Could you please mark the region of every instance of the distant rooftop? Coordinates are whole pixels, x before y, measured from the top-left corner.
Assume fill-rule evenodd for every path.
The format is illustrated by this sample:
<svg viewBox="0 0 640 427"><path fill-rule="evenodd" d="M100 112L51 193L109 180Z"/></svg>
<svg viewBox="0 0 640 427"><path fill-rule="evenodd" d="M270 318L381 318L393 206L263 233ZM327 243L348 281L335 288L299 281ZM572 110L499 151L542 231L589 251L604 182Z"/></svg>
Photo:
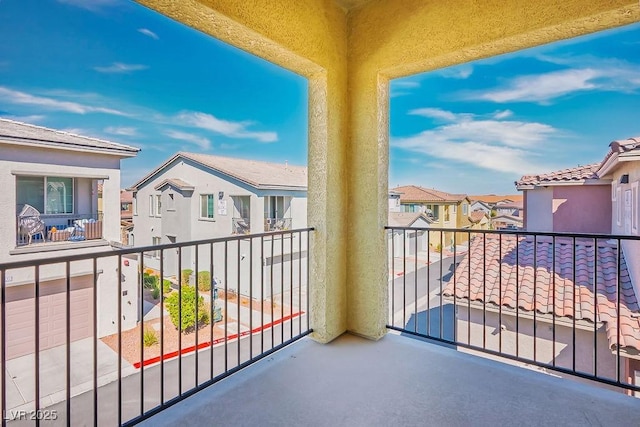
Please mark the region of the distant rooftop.
<svg viewBox="0 0 640 427"><path fill-rule="evenodd" d="M388 212L388 225L392 227L409 227L415 223L419 218L421 218L430 224L434 222L425 215L421 213L397 212Z"/></svg>
<svg viewBox="0 0 640 427"><path fill-rule="evenodd" d="M412 185L402 186L391 189L392 192L401 193L400 198L401 202L459 202L467 198L466 194L453 194L433 189Z"/></svg>
<svg viewBox="0 0 640 427"><path fill-rule="evenodd" d="M30 124L0 118L0 143L20 145L48 147L48 148L78 151L98 152L126 157L130 157L134 156L141 150L138 148L118 143L47 128Z"/></svg>
<svg viewBox="0 0 640 427"><path fill-rule="evenodd" d="M494 204L501 201L506 201L519 202L523 201L523 194L508 195L504 195L486 194L484 195L469 195L469 199L472 201L481 201L487 204Z"/></svg>
<svg viewBox="0 0 640 427"><path fill-rule="evenodd" d="M285 163L273 163L255 160L217 156L185 152L179 152L132 186L132 189L136 190L178 158L185 159L243 182L257 189L274 189L307 191L307 168L303 166L296 166ZM170 178L175 183L180 178Z"/></svg>

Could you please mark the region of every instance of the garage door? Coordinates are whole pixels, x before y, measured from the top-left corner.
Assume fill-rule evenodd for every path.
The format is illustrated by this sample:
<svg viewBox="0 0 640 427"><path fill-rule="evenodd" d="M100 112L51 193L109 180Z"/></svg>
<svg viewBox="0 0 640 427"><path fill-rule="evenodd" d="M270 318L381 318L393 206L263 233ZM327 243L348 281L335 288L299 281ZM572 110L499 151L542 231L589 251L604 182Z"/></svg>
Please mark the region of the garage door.
<svg viewBox="0 0 640 427"><path fill-rule="evenodd" d="M25 285L7 289L6 317L7 325L7 360L32 353L35 349L35 302L33 285ZM41 286L40 307L40 350L66 344L66 296L64 284L43 282ZM71 340L74 341L92 336L93 330L93 289L85 286L92 281L81 278L73 278L70 296Z"/></svg>

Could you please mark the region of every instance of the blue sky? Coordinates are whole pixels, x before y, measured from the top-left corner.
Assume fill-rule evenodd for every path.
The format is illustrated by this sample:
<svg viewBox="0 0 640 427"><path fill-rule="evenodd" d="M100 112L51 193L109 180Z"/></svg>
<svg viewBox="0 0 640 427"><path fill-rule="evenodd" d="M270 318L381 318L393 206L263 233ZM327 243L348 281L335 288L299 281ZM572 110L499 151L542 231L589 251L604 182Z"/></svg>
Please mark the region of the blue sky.
<svg viewBox="0 0 640 427"><path fill-rule="evenodd" d="M134 3L123 0L0 0L0 116L141 147L138 158L122 161L123 186L129 185L179 150L306 165L307 155L307 84L304 78L204 35ZM640 24L393 81L391 85L390 186L415 184L457 193L515 193L513 181L526 173L542 172L600 161L612 140L640 135Z"/></svg>
<svg viewBox="0 0 640 427"><path fill-rule="evenodd" d="M524 174L545 172L602 161L611 141L640 135L640 24L629 26L432 72L395 80L391 83L391 149L390 186L416 184L448 191L472 194L485 193L515 193L514 181Z"/></svg>

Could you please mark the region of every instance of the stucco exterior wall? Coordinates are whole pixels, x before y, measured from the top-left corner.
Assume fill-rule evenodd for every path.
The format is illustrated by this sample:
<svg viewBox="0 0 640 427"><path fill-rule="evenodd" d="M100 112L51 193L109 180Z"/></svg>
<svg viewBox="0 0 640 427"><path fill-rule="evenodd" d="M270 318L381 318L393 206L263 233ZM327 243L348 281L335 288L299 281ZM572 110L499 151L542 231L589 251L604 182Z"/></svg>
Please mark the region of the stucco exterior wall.
<svg viewBox="0 0 640 427"><path fill-rule="evenodd" d="M611 233L611 190L609 185L586 185L584 186L563 186L553 187L553 231L558 232L591 233Z"/></svg>
<svg viewBox="0 0 640 427"><path fill-rule="evenodd" d="M386 238L384 231L388 208L388 142L389 122L388 79L435 69L639 21L640 11L636 2L627 0L597 1L566 0L560 6L555 0L527 1L517 3L494 1L481 3L463 0L452 2L378 0L347 13L331 1L302 0L294 2L278 0L248 2L224 0L140 0L145 4L177 20L307 77L309 81L309 225L316 229L312 251L311 320L315 338L323 342L329 341L348 329L357 334L377 339L384 335L388 311Z"/></svg>
<svg viewBox="0 0 640 427"><path fill-rule="evenodd" d="M539 188L534 190L525 190L525 208L524 229L528 231L549 232L553 231L553 188Z"/></svg>

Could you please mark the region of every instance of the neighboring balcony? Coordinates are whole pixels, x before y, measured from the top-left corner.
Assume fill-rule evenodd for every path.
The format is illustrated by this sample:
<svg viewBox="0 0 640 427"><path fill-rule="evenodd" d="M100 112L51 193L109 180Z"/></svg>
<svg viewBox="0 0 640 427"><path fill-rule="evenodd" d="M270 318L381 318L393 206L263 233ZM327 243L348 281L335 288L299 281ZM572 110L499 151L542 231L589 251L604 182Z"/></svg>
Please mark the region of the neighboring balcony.
<svg viewBox="0 0 640 427"><path fill-rule="evenodd" d="M16 218L17 234L16 246L21 247L35 245L41 245L59 242L76 242L100 239L103 239L103 216L100 212L99 214L61 214L55 215L51 214L19 215Z"/></svg>
<svg viewBox="0 0 640 427"><path fill-rule="evenodd" d="M250 219L248 218L232 218L232 234L249 234L250 232Z"/></svg>
<svg viewBox="0 0 640 427"><path fill-rule="evenodd" d="M265 218L264 223L264 228L265 232L269 232L289 230L292 228L292 218Z"/></svg>

